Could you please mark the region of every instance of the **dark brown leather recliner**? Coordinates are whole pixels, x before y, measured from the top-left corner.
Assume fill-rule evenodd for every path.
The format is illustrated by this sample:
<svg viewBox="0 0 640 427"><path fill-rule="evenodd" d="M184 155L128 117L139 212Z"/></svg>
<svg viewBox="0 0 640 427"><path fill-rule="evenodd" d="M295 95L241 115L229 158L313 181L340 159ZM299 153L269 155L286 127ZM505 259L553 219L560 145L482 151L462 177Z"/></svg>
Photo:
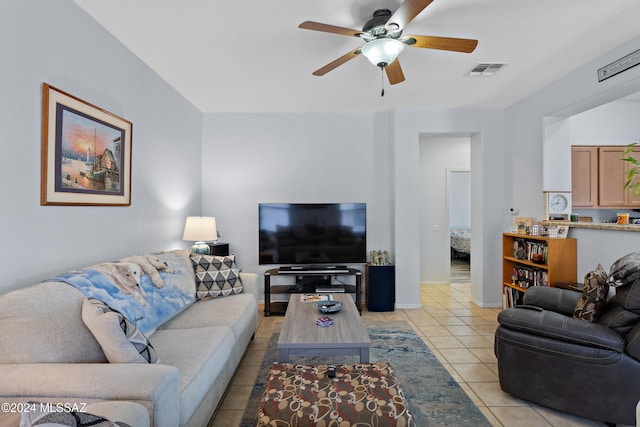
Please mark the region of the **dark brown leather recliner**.
<svg viewBox="0 0 640 427"><path fill-rule="evenodd" d="M533 287L528 289L524 297L524 305L502 310L498 316L499 326L496 331L494 348L498 363L499 379L502 390L516 397L579 416L608 423L636 425L635 410L640 397L640 278L632 283L616 289L616 295L607 302L598 320L594 323L572 317L581 294L572 290L546 287Z"/></svg>

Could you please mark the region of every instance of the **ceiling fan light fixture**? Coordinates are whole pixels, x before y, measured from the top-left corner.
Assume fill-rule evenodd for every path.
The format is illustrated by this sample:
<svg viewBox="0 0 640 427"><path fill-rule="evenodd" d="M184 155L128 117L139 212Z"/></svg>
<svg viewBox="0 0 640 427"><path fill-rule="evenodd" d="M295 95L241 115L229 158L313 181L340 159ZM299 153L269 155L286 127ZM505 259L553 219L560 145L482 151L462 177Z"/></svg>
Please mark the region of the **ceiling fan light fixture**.
<svg viewBox="0 0 640 427"><path fill-rule="evenodd" d="M379 38L366 43L361 49L362 53L372 64L380 67L384 67L394 62L404 48L404 44L397 39L389 38Z"/></svg>

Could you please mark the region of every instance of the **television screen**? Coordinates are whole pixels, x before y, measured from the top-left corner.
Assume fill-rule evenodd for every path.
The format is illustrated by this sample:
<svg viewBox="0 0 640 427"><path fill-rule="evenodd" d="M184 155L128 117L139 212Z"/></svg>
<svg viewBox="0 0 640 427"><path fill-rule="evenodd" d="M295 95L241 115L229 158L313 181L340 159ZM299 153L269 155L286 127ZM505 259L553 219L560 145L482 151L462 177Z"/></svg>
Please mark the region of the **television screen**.
<svg viewBox="0 0 640 427"><path fill-rule="evenodd" d="M305 264L303 265L362 263L366 262L366 203L297 204L263 203L259 205L259 264Z"/></svg>

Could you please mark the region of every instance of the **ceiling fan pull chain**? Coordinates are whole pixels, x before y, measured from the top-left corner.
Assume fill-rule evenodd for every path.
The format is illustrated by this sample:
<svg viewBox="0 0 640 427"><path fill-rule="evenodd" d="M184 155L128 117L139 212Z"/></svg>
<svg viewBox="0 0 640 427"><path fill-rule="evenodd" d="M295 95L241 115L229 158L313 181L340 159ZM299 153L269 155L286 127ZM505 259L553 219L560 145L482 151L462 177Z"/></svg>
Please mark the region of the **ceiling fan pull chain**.
<svg viewBox="0 0 640 427"><path fill-rule="evenodd" d="M383 67L379 67L381 71L381 97L384 97L385 92L384 89L384 69Z"/></svg>

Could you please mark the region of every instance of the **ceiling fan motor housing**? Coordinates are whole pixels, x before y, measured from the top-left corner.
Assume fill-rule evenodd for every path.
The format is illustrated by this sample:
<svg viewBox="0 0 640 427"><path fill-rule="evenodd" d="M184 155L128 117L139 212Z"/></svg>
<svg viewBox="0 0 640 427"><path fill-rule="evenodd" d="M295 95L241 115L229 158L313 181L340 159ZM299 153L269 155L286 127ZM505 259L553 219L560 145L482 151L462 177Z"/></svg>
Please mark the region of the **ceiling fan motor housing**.
<svg viewBox="0 0 640 427"><path fill-rule="evenodd" d="M392 15L392 12L388 9L379 9L374 12L372 18L363 25L362 31L368 33L374 37L383 36L387 35L387 31L385 25Z"/></svg>

